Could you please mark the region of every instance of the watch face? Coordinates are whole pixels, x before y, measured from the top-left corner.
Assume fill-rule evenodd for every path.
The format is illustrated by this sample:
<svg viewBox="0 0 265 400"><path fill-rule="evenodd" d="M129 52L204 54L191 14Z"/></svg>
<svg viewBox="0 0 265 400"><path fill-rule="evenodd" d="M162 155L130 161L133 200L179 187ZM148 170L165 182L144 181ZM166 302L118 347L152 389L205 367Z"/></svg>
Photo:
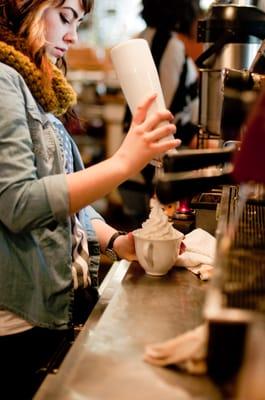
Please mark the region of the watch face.
<svg viewBox="0 0 265 400"><path fill-rule="evenodd" d="M105 251L105 253L113 262L118 260L117 254L116 254L114 250L107 248Z"/></svg>

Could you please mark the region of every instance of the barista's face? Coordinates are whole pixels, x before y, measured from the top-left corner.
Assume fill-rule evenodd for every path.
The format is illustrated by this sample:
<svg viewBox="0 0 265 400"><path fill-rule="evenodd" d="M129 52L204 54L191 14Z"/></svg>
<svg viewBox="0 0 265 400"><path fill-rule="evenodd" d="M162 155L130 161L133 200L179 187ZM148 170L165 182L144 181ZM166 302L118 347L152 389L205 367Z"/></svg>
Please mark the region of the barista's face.
<svg viewBox="0 0 265 400"><path fill-rule="evenodd" d="M44 15L46 46L46 51L48 56L51 60L54 63L66 53L68 49L72 44L76 43L78 39L77 30L84 17L84 11L81 0L65 0L61 6L56 8L50 7L45 11Z"/></svg>

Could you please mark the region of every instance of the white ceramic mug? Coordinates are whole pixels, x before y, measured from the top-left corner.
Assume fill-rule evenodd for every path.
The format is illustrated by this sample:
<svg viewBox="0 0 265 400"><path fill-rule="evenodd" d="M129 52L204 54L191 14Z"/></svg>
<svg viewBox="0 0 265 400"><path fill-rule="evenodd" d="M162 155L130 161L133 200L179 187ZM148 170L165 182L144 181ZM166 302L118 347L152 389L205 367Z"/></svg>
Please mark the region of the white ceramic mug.
<svg viewBox="0 0 265 400"><path fill-rule="evenodd" d="M159 276L165 275L174 265L180 252L180 248L184 235L179 232L179 234L176 238L166 239L150 239L144 238L141 234L141 228L132 232L134 237L136 254L138 259L139 264L143 267L145 271L148 275Z"/></svg>
<svg viewBox="0 0 265 400"><path fill-rule="evenodd" d="M111 57L114 68L122 90L129 107L133 115L138 105L139 106L149 95L157 94L156 98L148 111L148 116L157 111L166 109L164 98L162 91L158 73L148 43L145 39L138 38L136 39L130 39L117 45L111 49ZM169 135L168 137L161 139L162 140L174 139L173 135Z"/></svg>

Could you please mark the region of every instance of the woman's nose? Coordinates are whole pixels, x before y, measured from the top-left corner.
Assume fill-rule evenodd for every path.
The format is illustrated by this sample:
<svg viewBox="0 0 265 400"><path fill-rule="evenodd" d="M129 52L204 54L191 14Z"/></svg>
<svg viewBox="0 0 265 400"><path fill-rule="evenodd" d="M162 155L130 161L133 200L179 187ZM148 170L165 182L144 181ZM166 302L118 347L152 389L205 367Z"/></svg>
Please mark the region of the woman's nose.
<svg viewBox="0 0 265 400"><path fill-rule="evenodd" d="M78 41L78 36L77 29L75 28L73 28L67 32L64 37L64 39L67 43L74 44Z"/></svg>

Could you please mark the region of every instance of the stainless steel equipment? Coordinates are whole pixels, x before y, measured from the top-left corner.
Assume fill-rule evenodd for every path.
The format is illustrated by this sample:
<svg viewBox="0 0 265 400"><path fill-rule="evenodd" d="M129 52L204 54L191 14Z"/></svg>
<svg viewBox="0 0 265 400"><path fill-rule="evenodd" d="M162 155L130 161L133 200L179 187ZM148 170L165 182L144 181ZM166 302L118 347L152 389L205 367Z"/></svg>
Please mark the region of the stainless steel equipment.
<svg viewBox="0 0 265 400"><path fill-rule="evenodd" d="M235 147L229 147L216 151L198 150L197 153L190 152L165 160L165 180L161 177L157 185L157 194L159 199L163 201L177 199L195 192L203 192L206 188L214 187L218 184L223 184L221 202L218 213L219 217L216 233L217 242L214 275L207 294L204 310L205 317L209 324L208 356L207 361L209 375L220 384L231 383L236 377L243 363L247 334L253 324L260 320L265 321L265 179L259 184L233 184L233 171L234 165L233 158L238 154ZM251 166L251 172L256 178L255 167ZM215 160L216 166L211 165ZM262 165L265 169L265 160Z"/></svg>
<svg viewBox="0 0 265 400"><path fill-rule="evenodd" d="M240 130L258 96L265 85L265 11L265 1L234 1L224 0L214 2L205 19L198 21L198 41L205 43L205 50L197 60L197 64L200 68L200 106L199 135L200 141L199 150L186 150L180 151L176 154L164 157L163 162L164 173L160 173L156 186L157 195L161 202L166 204L224 184L233 183L233 157L235 152L240 146ZM204 139L213 138L219 141L218 149L208 150L204 148Z"/></svg>
<svg viewBox="0 0 265 400"><path fill-rule="evenodd" d="M206 17L198 22L198 40L205 43L206 49L197 60L201 73L200 108L200 136L202 143L199 150L178 151L178 154L165 157L163 161L164 173L160 174L156 187L157 196L162 203L169 203L179 199L184 198L220 185L233 183L233 157L241 142L240 130L258 96L265 85L265 21L264 2L256 1L215 1ZM204 149L203 141L213 136L219 140L218 149L213 150ZM227 148L222 146L233 144Z"/></svg>
<svg viewBox="0 0 265 400"><path fill-rule="evenodd" d="M215 271L211 286L208 292L205 305L205 317L209 323L208 357L207 361L209 372L213 379L221 383L231 382L236 376L243 361L247 332L254 322L265 319L265 160L264 156L265 138L265 118L264 113L265 93L257 103L258 96L264 87L265 67L265 12L257 8L258 2L240 2L222 1L213 5L207 18L199 24L199 34L208 47L199 60L201 68L200 119L201 148L197 150L187 150L164 159L164 173L160 174L157 184L157 197L164 204L218 187L222 188L222 194L216 235L217 241ZM204 149L204 139L213 137L219 140L220 146L215 150ZM255 181L250 197L244 183L251 180ZM254 104L256 109L252 119L245 124L246 118ZM222 147L224 143L233 145ZM243 135L242 125L246 129Z"/></svg>
<svg viewBox="0 0 265 400"><path fill-rule="evenodd" d="M194 195L220 185L233 183L233 158L237 150L236 146L232 145L224 148L212 150L213 149L186 150L180 151L176 154L172 155L166 155L163 160L163 173L161 170L156 183L156 194L161 203L166 204Z"/></svg>
<svg viewBox="0 0 265 400"><path fill-rule="evenodd" d="M245 70L239 70L225 69L223 72L223 99L221 117L221 138L223 143L226 144L232 141L242 141L244 134L244 125L250 112L255 104L261 91L265 88L265 67L262 74L261 74Z"/></svg>
<svg viewBox="0 0 265 400"><path fill-rule="evenodd" d="M223 190L217 236L216 270L206 298L205 309L205 317L209 321L210 331L208 347L208 365L209 373L216 381L223 383L231 380L236 376L243 361L246 335L251 324L260 320L265 320L265 207L264 186L257 188L243 206L242 214L237 216L240 199L240 190L235 186L227 186Z"/></svg>
<svg viewBox="0 0 265 400"><path fill-rule="evenodd" d="M225 79L228 70L249 70L256 56L262 42L265 37L265 14L263 5L256 1L215 1L211 7L205 19L199 20L198 25L198 41L204 43L205 50L197 60L197 65L200 72L200 108L199 113L200 139L200 147L204 147L204 140L209 138L222 139L222 131L221 126Z"/></svg>

